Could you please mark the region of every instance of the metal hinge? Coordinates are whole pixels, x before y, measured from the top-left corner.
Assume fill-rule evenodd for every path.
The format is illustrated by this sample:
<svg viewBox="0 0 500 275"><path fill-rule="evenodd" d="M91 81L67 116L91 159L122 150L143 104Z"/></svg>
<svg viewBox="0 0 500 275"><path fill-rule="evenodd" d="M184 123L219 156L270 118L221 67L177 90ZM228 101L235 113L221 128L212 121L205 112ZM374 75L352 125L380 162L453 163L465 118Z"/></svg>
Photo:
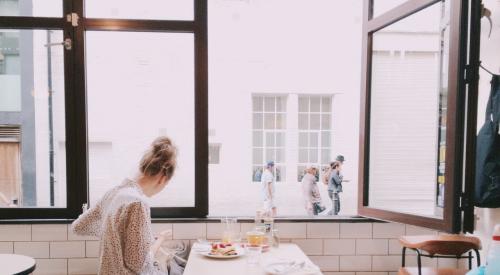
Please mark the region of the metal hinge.
<svg viewBox="0 0 500 275"><path fill-rule="evenodd" d="M459 206L461 211L464 211L470 207L471 207L471 204L469 196L468 197L465 193L461 193L460 198L460 204Z"/></svg>
<svg viewBox="0 0 500 275"><path fill-rule="evenodd" d="M78 25L78 23L79 17L77 13L70 13L72 14L67 14L66 19L67 17L67 22L71 22L71 23L73 27L77 27Z"/></svg>

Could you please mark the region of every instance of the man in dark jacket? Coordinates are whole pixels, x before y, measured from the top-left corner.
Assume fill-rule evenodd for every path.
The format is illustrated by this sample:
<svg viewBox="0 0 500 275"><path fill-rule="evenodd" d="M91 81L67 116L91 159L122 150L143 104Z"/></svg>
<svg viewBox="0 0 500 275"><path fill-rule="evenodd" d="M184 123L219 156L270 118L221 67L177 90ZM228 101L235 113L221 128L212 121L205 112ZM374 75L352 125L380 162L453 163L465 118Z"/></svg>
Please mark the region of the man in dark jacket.
<svg viewBox="0 0 500 275"><path fill-rule="evenodd" d="M342 163L345 157L338 155L336 161L332 163L331 168L332 169L328 183L328 194L332 202L332 208L328 214L331 215L338 215L340 208L340 199L339 195L342 191L342 184L343 176L341 173L342 167Z"/></svg>

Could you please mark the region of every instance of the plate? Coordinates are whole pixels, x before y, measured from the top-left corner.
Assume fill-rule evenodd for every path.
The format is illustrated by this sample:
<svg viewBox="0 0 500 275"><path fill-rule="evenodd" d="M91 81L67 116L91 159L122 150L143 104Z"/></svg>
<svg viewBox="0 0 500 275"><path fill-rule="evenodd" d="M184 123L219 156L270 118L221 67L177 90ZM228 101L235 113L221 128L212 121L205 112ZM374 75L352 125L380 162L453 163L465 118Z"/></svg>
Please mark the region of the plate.
<svg viewBox="0 0 500 275"><path fill-rule="evenodd" d="M236 254L234 255L218 255L210 254L210 251L199 252L199 254L200 254L207 257L217 259L230 259L239 257L244 255L245 253L244 249L237 247L236 250Z"/></svg>

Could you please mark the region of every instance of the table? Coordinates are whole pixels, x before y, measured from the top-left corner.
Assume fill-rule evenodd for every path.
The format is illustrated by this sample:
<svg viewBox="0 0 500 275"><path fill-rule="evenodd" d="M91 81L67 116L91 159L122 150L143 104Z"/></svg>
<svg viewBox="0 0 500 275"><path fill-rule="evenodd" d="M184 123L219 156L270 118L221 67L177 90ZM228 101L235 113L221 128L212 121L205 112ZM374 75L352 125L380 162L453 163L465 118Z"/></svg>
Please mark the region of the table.
<svg viewBox="0 0 500 275"><path fill-rule="evenodd" d="M35 270L36 264L35 260L32 258L27 256L14 254L0 254L0 260L1 272L2 274L23 275L32 273Z"/></svg>
<svg viewBox="0 0 500 275"><path fill-rule="evenodd" d="M212 259L204 256L193 250L190 254L184 273L184 275L236 275L263 275L265 274L263 266L255 266L253 267L246 264L246 256L242 256L234 259ZM310 260L296 244L286 243L281 243L279 248L271 248L270 251L262 253L261 259L261 263L273 259L280 259L287 258L285 259L303 260L311 264ZM320 271L318 275L322 274ZM192 245L196 246L197 244Z"/></svg>

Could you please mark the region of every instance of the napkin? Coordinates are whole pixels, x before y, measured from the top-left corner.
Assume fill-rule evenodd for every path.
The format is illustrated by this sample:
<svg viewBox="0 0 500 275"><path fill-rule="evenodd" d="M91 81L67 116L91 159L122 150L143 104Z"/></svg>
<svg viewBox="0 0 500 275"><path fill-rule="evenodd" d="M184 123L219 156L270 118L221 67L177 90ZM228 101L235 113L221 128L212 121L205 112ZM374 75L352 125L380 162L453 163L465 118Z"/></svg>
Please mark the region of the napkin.
<svg viewBox="0 0 500 275"><path fill-rule="evenodd" d="M267 274L277 275L294 274L302 274L306 275L321 274L319 268L311 263L307 263L303 260L293 260L279 259L272 261L268 262L265 266L265 270Z"/></svg>

